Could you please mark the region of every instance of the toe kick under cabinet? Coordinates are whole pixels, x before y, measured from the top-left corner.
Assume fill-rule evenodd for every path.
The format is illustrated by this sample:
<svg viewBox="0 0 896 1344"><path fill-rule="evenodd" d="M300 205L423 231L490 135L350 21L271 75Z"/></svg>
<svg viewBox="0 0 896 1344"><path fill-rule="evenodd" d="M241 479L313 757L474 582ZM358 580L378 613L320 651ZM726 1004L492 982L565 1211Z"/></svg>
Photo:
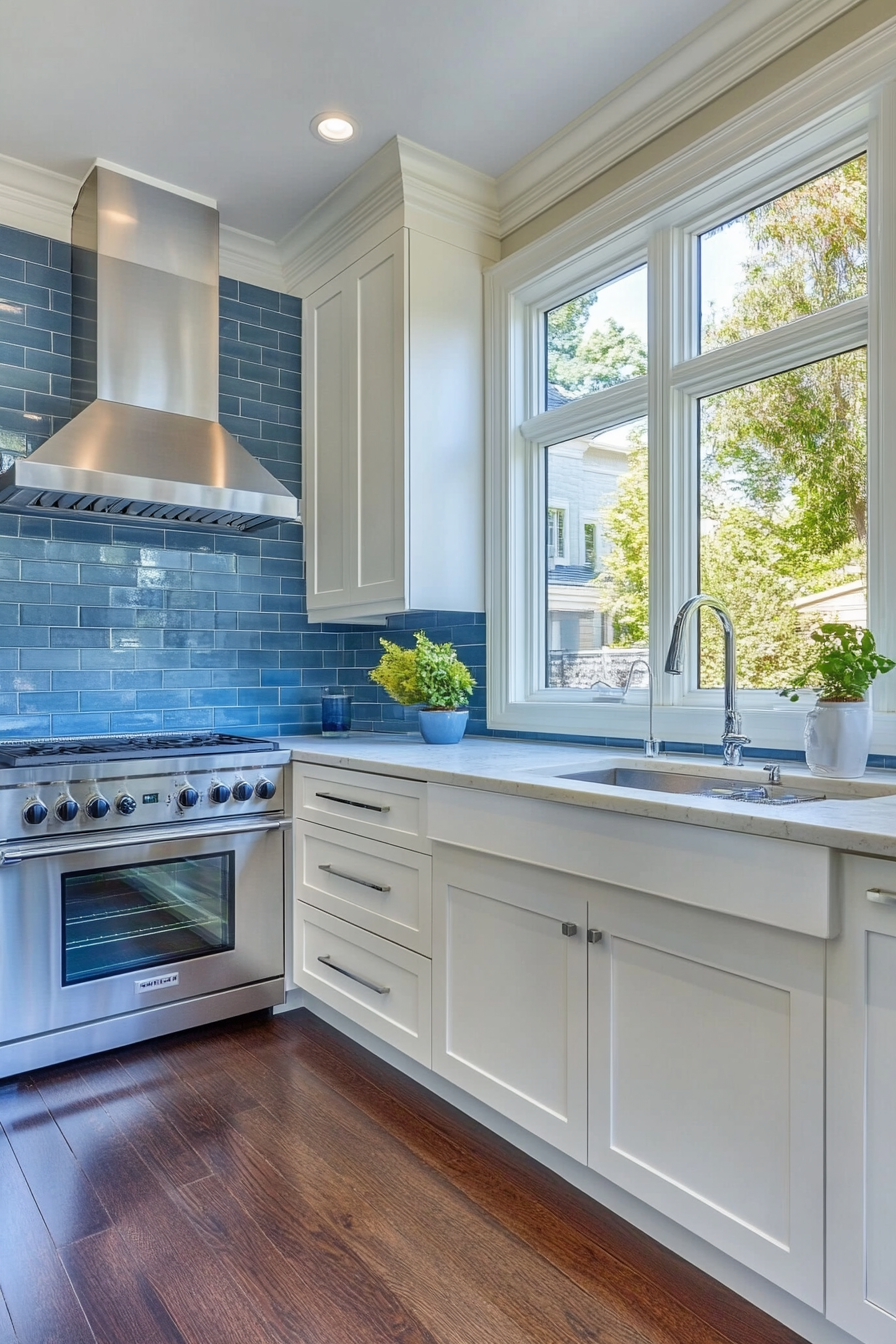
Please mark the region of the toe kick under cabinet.
<svg viewBox="0 0 896 1344"><path fill-rule="evenodd" d="M425 829L425 784L342 769L295 765L294 978L298 986L427 1067L431 1061L431 859Z"/></svg>

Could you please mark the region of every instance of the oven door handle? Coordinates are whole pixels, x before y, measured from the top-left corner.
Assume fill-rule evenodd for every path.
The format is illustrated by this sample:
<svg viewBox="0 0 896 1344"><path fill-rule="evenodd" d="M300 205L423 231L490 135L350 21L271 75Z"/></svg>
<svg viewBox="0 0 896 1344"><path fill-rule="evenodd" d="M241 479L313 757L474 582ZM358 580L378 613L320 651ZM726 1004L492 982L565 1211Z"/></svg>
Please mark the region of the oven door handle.
<svg viewBox="0 0 896 1344"><path fill-rule="evenodd" d="M277 830L292 825L286 819L228 826L219 824L197 825L188 829L183 825L156 829L137 835L133 832L115 833L108 836L86 839L79 837L41 845L36 844L0 850L0 867L15 864L30 859L89 853L111 848L132 847L175 840L221 836L237 837L251 833Z"/></svg>

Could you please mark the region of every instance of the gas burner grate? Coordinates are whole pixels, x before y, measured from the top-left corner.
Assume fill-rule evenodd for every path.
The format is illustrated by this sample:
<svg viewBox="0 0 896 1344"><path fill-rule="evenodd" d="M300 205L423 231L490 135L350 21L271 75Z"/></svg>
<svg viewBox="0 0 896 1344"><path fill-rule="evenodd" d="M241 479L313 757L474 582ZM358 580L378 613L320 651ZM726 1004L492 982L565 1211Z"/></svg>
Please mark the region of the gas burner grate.
<svg viewBox="0 0 896 1344"><path fill-rule="evenodd" d="M81 739L40 739L28 742L6 742L0 745L0 764L10 767L21 766L39 762L66 762L89 758L107 760L237 752L260 751L276 748L275 742L223 733L187 733Z"/></svg>

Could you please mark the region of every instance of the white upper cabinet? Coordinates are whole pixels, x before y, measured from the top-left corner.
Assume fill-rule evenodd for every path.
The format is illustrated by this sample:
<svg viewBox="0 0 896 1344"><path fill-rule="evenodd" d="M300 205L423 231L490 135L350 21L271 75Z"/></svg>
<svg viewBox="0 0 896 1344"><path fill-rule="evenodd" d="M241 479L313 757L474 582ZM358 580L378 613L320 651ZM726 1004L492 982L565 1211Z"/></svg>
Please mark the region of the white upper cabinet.
<svg viewBox="0 0 896 1344"><path fill-rule="evenodd" d="M424 152L389 145L324 204L326 219L315 221L303 257L303 518L306 528L308 614L316 620L361 619L414 610L481 610L484 605L483 323L482 270L493 258L493 240L482 230L482 208L476 213L455 194L469 187L469 172L458 167L449 184L455 195L430 196L427 210L410 204ZM377 184L375 170L389 150L395 154L398 203ZM433 212L446 209L447 199L458 216L474 213L475 223ZM367 197L361 192L365 173L369 179Z"/></svg>
<svg viewBox="0 0 896 1344"><path fill-rule="evenodd" d="M831 1321L866 1344L896 1344L896 1101L896 862L847 856L843 861L843 934L828 946L828 1179L827 1315Z"/></svg>
<svg viewBox="0 0 896 1344"><path fill-rule="evenodd" d="M304 303L304 490L309 613L368 614L404 609L406 538L404 498L406 470L406 422L405 393L408 230L403 229L319 289Z"/></svg>

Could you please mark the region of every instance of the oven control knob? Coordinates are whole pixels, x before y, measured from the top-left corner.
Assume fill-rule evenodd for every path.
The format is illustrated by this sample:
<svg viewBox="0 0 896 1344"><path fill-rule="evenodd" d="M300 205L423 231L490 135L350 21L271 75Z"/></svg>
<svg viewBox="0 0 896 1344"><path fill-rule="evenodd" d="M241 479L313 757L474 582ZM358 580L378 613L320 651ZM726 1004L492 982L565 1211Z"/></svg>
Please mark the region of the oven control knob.
<svg viewBox="0 0 896 1344"><path fill-rule="evenodd" d="M208 795L210 801L214 804L222 804L227 802L231 796L231 790L227 785L220 782L215 782L210 786Z"/></svg>
<svg viewBox="0 0 896 1344"><path fill-rule="evenodd" d="M60 797L55 806L55 814L58 820L62 822L73 822L79 813L79 805L76 800L69 795L64 795Z"/></svg>
<svg viewBox="0 0 896 1344"><path fill-rule="evenodd" d="M114 806L119 814L127 816L133 814L137 806L136 799L131 795L127 793L117 795Z"/></svg>
<svg viewBox="0 0 896 1344"><path fill-rule="evenodd" d="M96 794L90 797L86 802L85 807L88 817L95 820L104 819L108 814L110 810L110 804L102 795Z"/></svg>
<svg viewBox="0 0 896 1344"><path fill-rule="evenodd" d="M194 807L198 804L200 795L196 789L189 785L186 785L177 792L177 799L178 805L182 808L190 808Z"/></svg>
<svg viewBox="0 0 896 1344"><path fill-rule="evenodd" d="M25 806L23 810L23 819L26 824L31 825L37 825L45 821L48 815L48 810L45 804L38 798L32 798Z"/></svg>
<svg viewBox="0 0 896 1344"><path fill-rule="evenodd" d="M253 787L246 781L241 779L235 782L232 792L234 799L240 802L245 802L252 798L253 794Z"/></svg>
<svg viewBox="0 0 896 1344"><path fill-rule="evenodd" d="M255 788L255 794L260 798L266 800L272 799L276 792L276 785L271 781L263 777L257 781Z"/></svg>

